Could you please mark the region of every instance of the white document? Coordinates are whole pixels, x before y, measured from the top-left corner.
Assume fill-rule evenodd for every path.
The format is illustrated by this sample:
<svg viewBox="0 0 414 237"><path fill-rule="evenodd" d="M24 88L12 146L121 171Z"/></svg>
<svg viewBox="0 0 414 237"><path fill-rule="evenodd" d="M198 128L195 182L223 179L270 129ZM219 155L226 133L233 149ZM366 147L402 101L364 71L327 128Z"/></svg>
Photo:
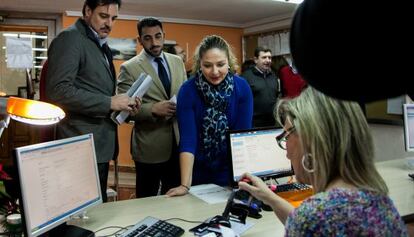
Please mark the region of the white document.
<svg viewBox="0 0 414 237"><path fill-rule="evenodd" d="M175 103L176 104L177 103L177 99L176 95L173 95L170 99L169 101Z"/></svg>
<svg viewBox="0 0 414 237"><path fill-rule="evenodd" d="M180 140L178 124L176 117L177 116L174 116L173 125L174 132L176 141L178 145ZM169 101L174 103L177 104L177 99L176 95L173 95L170 99ZM171 118L172 117L169 117L165 119L167 119L167 120Z"/></svg>
<svg viewBox="0 0 414 237"><path fill-rule="evenodd" d="M219 186L215 184L205 184L201 185L191 186L189 193L198 198L210 204L222 203L227 201L231 193L231 191L223 187Z"/></svg>
<svg viewBox="0 0 414 237"><path fill-rule="evenodd" d="M283 32L281 33L280 34L280 54L288 54L290 53L289 38L289 32Z"/></svg>
<svg viewBox="0 0 414 237"><path fill-rule="evenodd" d="M255 224L247 221L246 222L245 224L238 222L230 220L231 225L231 229L237 234L240 235L249 229Z"/></svg>
<svg viewBox="0 0 414 237"><path fill-rule="evenodd" d="M176 95L173 95L169 100L169 102L171 102L175 104L177 104L177 99ZM166 120L168 120L172 117L165 117ZM178 127L177 128L178 130Z"/></svg>
<svg viewBox="0 0 414 237"><path fill-rule="evenodd" d="M144 73L141 73L137 80L136 80L127 92L128 97L138 97L142 99L142 98L148 90L149 88L152 84L152 80L151 76ZM129 116L129 112L127 111L117 111L112 113L111 117L112 117L113 121L119 125L123 123L127 118Z"/></svg>
<svg viewBox="0 0 414 237"><path fill-rule="evenodd" d="M229 228L224 226L220 226L220 231L222 235L222 237L240 237L240 235L235 232L232 228Z"/></svg>
<svg viewBox="0 0 414 237"><path fill-rule="evenodd" d="M6 37L6 42L7 64L7 68L32 68L33 66L32 38L24 38Z"/></svg>

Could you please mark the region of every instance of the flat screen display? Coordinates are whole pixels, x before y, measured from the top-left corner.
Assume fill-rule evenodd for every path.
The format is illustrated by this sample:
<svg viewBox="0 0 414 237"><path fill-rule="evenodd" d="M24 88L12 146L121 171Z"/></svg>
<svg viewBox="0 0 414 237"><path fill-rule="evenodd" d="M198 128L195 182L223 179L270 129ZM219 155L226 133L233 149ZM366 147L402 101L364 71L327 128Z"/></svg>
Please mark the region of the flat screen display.
<svg viewBox="0 0 414 237"><path fill-rule="evenodd" d="M15 155L18 170L22 196L21 201L25 226L26 236L33 237L42 234L67 221L73 216L78 215L87 209L98 204L102 203L94 144L92 134L88 134L75 137L43 143L16 148Z"/></svg>
<svg viewBox="0 0 414 237"><path fill-rule="evenodd" d="M404 118L404 130L405 150L408 151L414 151L414 104L404 104L403 110Z"/></svg>
<svg viewBox="0 0 414 237"><path fill-rule="evenodd" d="M286 151L280 148L277 143L276 137L283 132L283 129L274 127L268 127L266 128L257 128L245 130L230 130L227 134L227 138L229 159L231 162L231 181L232 185L236 185L243 173L247 172L260 177L263 179L276 178L293 175L293 171L290 160L286 156Z"/></svg>

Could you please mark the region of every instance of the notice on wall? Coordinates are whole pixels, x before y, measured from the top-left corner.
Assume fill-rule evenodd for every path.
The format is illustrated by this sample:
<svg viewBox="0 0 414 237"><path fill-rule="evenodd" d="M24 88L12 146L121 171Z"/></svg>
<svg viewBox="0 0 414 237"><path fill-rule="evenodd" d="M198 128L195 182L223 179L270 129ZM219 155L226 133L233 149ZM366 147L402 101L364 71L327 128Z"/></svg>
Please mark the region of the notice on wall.
<svg viewBox="0 0 414 237"><path fill-rule="evenodd" d="M393 98L387 100L387 113L390 114L395 114L402 115L402 108L405 101L405 96L401 96Z"/></svg>
<svg viewBox="0 0 414 237"><path fill-rule="evenodd" d="M31 38L22 38L10 37L6 37L6 45L7 67L10 68L32 68L33 66L32 40Z"/></svg>

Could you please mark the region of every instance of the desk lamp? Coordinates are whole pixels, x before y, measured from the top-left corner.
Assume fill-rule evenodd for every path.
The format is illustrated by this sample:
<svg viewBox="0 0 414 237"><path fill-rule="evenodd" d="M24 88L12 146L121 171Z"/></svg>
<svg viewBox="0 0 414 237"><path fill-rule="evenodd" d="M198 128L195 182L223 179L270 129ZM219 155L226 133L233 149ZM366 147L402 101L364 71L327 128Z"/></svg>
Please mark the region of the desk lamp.
<svg viewBox="0 0 414 237"><path fill-rule="evenodd" d="M15 97L4 97L0 99L0 115L3 115L4 119L0 121L0 138L5 127L7 127L10 121L10 118L24 123L36 125L50 125L58 122L65 117L64 111L60 108L54 105L48 103L32 100Z"/></svg>

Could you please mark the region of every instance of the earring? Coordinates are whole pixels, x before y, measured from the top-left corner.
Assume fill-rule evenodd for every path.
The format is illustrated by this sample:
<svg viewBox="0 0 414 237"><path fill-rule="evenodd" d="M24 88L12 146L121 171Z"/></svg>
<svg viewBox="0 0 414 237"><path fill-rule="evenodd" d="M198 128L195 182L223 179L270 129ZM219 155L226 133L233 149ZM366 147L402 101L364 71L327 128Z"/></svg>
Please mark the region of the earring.
<svg viewBox="0 0 414 237"><path fill-rule="evenodd" d="M313 159L311 154L304 154L302 158L302 162L301 162L304 169L306 171L310 173L312 173L316 170L314 170L313 162L314 164Z"/></svg>

